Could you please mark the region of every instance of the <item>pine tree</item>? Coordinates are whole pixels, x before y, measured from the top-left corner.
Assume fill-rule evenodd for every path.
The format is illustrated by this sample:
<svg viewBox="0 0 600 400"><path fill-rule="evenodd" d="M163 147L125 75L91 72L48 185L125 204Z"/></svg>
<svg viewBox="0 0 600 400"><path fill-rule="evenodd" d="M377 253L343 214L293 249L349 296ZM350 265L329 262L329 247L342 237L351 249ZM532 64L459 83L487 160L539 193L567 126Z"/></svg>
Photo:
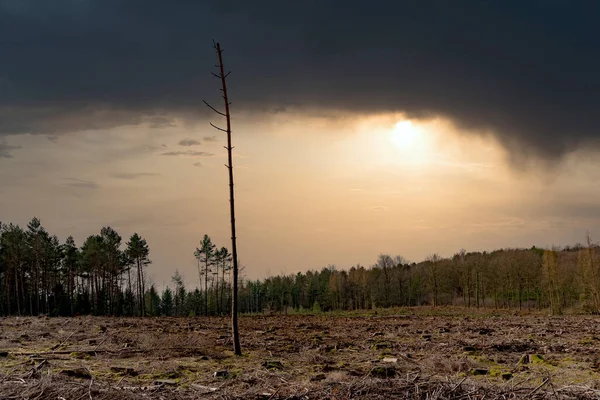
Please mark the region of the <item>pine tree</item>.
<svg viewBox="0 0 600 400"><path fill-rule="evenodd" d="M79 271L80 254L72 236L69 236L63 246L65 273L65 278L67 282L67 292L69 301L70 315L73 316L75 307L75 293L77 292L76 283L76 277Z"/></svg>
<svg viewBox="0 0 600 400"><path fill-rule="evenodd" d="M141 317L145 315L145 304L144 299L145 291L144 268L152 262L149 259L149 248L145 239L141 238L137 233L134 233L127 244L126 254L130 264L133 264L137 270L137 288L139 309Z"/></svg>
<svg viewBox="0 0 600 400"><path fill-rule="evenodd" d="M208 316L208 275L212 272L211 268L214 264L215 246L212 242L211 238L205 234L200 244L200 248L196 248L195 255L199 262L199 266L201 263L204 269L201 274L204 276L204 314Z"/></svg>
<svg viewBox="0 0 600 400"><path fill-rule="evenodd" d="M183 278L180 274L177 269L171 279L175 286L175 295L174 299L175 311L175 315L185 315L184 311L184 307L186 298L186 294L184 282Z"/></svg>
<svg viewBox="0 0 600 400"><path fill-rule="evenodd" d="M161 314L165 316L171 316L173 313L173 294L172 290L168 287L166 287L163 292L161 297L160 306Z"/></svg>

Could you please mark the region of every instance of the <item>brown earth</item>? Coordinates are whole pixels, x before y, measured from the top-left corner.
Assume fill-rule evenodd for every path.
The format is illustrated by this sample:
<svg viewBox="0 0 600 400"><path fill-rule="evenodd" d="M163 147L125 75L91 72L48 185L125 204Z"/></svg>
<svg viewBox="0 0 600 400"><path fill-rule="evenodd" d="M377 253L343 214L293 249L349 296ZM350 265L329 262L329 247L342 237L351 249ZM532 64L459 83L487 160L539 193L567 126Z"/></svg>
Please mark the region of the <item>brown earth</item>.
<svg viewBox="0 0 600 400"><path fill-rule="evenodd" d="M588 316L549 317L544 315L450 309L418 308L348 315L243 316L240 321L244 356L235 358L231 350L228 318L122 318L94 317L60 318L33 317L0 319L0 399L6 399L178 399L204 398L211 399L378 399L401 398L427 399L560 398L600 398L600 318Z"/></svg>

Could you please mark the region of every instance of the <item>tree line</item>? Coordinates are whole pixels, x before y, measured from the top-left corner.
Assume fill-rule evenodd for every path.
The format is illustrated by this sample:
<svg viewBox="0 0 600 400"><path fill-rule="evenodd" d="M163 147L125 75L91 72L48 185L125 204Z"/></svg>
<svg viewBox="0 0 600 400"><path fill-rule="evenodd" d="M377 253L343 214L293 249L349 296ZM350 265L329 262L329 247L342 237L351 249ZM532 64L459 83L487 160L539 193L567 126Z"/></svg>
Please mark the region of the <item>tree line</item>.
<svg viewBox="0 0 600 400"><path fill-rule="evenodd" d="M145 315L144 299L146 291L145 284L145 269L150 262L148 245L145 240L135 232L122 250L123 238L111 227L103 227L99 234L89 236L79 248L71 235L62 244L57 236L47 232L38 218L33 218L24 230L18 225L0 223L0 315L71 315L84 314L107 315Z"/></svg>
<svg viewBox="0 0 600 400"><path fill-rule="evenodd" d="M333 265L304 273L274 276L261 280L239 279L239 309L243 313L322 311L348 310L425 305L455 305L467 307L525 309L549 309L557 315L567 308L579 307L590 313L600 313L600 262L597 245L588 237L586 244L556 248L503 249L490 252L469 252L462 250L447 259L434 253L419 263L409 262L401 256L379 255L371 266L356 265L348 269L336 269ZM126 243L112 227L103 227L99 234L89 236L79 248L71 236L61 243L58 237L47 232L38 218L33 218L25 229L13 224L0 224L0 315L84 315L168 316L229 315L231 302L232 256L226 247L218 247L207 234L193 253L197 261L198 285L189 291L180 273L175 271L170 283L160 293L146 276L146 268L150 264L149 247L145 239L135 232Z"/></svg>
<svg viewBox="0 0 600 400"><path fill-rule="evenodd" d="M240 290L240 311L247 313L305 311L316 310L332 311L427 305L435 306L444 305L484 308L507 309L549 309L554 314L559 314L568 308L578 308L590 313L600 313L600 262L597 245L588 237L587 244L548 249L534 247L527 249L503 249L490 252L469 252L462 250L447 259L434 253L419 263L409 263L402 256L379 255L375 263L368 267L357 265L347 270L338 270L332 265L317 271L270 277L264 280L247 281L242 284Z"/></svg>
<svg viewBox="0 0 600 400"><path fill-rule="evenodd" d="M89 236L79 248L71 235L62 244L56 235L51 235L42 225L38 218L33 218L24 230L19 225L0 223L0 315L36 315L69 316L90 314L94 315L137 316L182 315L221 315L230 313L232 257L226 247L217 248L206 234L194 254L198 261L199 287L187 292L182 276L176 270L172 278L173 289L168 286L160 293L146 275L147 266L151 264L149 247L145 239L135 232L125 243L117 231L110 227L103 227L98 234Z"/></svg>

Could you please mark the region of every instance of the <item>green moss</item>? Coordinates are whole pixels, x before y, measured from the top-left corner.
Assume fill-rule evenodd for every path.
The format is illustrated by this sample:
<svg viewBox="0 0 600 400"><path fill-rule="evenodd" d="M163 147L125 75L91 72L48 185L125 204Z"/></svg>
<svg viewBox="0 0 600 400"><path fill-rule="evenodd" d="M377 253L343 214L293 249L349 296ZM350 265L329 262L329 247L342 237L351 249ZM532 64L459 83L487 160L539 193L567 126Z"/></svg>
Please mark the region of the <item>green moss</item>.
<svg viewBox="0 0 600 400"><path fill-rule="evenodd" d="M265 329L265 333L274 333L277 329L276 327L272 326L270 326L266 331Z"/></svg>
<svg viewBox="0 0 600 400"><path fill-rule="evenodd" d="M492 361L488 359L485 355L482 355L478 353L473 354L475 355L470 355L470 358L480 363L488 364L493 363Z"/></svg>
<svg viewBox="0 0 600 400"><path fill-rule="evenodd" d="M546 360L542 355L538 354L526 354L520 358L519 363L524 365L529 364L547 367L555 367L560 363L556 360Z"/></svg>
<svg viewBox="0 0 600 400"><path fill-rule="evenodd" d="M578 342L582 345L591 346L589 345L594 345L599 339L599 338L595 336L591 336L591 337L584 338Z"/></svg>
<svg viewBox="0 0 600 400"><path fill-rule="evenodd" d="M229 369L229 373L228 378L233 379L234 379L242 375L243 371L243 369L241 368L231 368L233 369Z"/></svg>
<svg viewBox="0 0 600 400"><path fill-rule="evenodd" d="M176 369L177 371L184 372L198 372L199 368L195 365L180 364Z"/></svg>
<svg viewBox="0 0 600 400"><path fill-rule="evenodd" d="M534 355L529 355L529 362L533 364L545 364L546 362L546 361L541 355L537 354L532 354Z"/></svg>
<svg viewBox="0 0 600 400"><path fill-rule="evenodd" d="M386 341L379 341L381 342L377 342L372 345L372 349L377 350L388 349L392 347L391 343Z"/></svg>
<svg viewBox="0 0 600 400"><path fill-rule="evenodd" d="M136 379L140 381L144 381L167 380L177 380L178 382L183 378L183 374L177 371L167 371L163 373L147 374L140 374L136 376Z"/></svg>
<svg viewBox="0 0 600 400"><path fill-rule="evenodd" d="M499 377L503 379L504 380L508 380L512 378L512 373L506 370L498 368L491 368L489 371L489 375L492 377Z"/></svg>
<svg viewBox="0 0 600 400"><path fill-rule="evenodd" d="M262 366L268 370L282 370L283 368L283 364L279 361L265 361Z"/></svg>
<svg viewBox="0 0 600 400"><path fill-rule="evenodd" d="M470 369L470 374L475 376L486 375L490 372L486 369L480 368Z"/></svg>
<svg viewBox="0 0 600 400"><path fill-rule="evenodd" d="M386 357L391 355L392 353L390 349L386 348L379 354L379 359L382 359Z"/></svg>
<svg viewBox="0 0 600 400"><path fill-rule="evenodd" d="M136 376L137 372L133 369L135 368L125 367L116 367L114 366L110 368L110 371L115 374L121 376Z"/></svg>
<svg viewBox="0 0 600 400"><path fill-rule="evenodd" d="M91 360L92 358L88 353L78 352L73 352L69 354L69 357L79 359Z"/></svg>

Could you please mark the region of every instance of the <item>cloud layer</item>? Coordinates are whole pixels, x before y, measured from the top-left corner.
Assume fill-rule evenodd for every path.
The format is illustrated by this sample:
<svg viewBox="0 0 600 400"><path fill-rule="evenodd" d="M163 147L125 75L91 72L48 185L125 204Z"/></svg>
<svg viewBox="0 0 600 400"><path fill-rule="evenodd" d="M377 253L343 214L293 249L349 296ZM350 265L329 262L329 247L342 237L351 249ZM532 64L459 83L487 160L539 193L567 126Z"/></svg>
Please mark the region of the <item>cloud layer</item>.
<svg viewBox="0 0 600 400"><path fill-rule="evenodd" d="M19 146L15 146L9 145L4 141L0 140L0 158L11 158L13 157L12 150L18 149L20 148Z"/></svg>
<svg viewBox="0 0 600 400"><path fill-rule="evenodd" d="M75 178L64 178L65 182L66 181L65 185L68 186L76 188L87 189L92 189L94 190L99 188L100 187L98 183L93 181L77 179Z"/></svg>
<svg viewBox="0 0 600 400"><path fill-rule="evenodd" d="M209 157L214 155L215 154L201 151L186 150L188 151L171 151L163 153L161 153L161 155L166 156L179 156L198 157Z"/></svg>
<svg viewBox="0 0 600 400"><path fill-rule="evenodd" d="M153 177L160 176L160 174L158 173L146 172L117 172L112 174L111 173L111 177L118 179L125 180L134 180L139 178L148 177Z"/></svg>
<svg viewBox="0 0 600 400"><path fill-rule="evenodd" d="M193 139L183 139L178 142L178 144L181 146L187 147L199 145L202 144L198 141Z"/></svg>
<svg viewBox="0 0 600 400"><path fill-rule="evenodd" d="M600 130L596 115L600 100L600 53L596 50L600 27L596 22L600 9L599 2L570 2L566 0L482 2L408 1L402 2L349 0L342 3L333 0L292 2L273 1L180 1L177 6L158 0L103 0L38 2L33 0L7 0L0 2L0 52L8 62L0 63L0 134L39 133L56 134L71 131L143 124L155 127L172 126L176 118L197 118L206 112L201 99L219 101L218 83L209 76L216 57L210 46L212 37L221 40L226 50L224 54L226 65L233 70L230 82L233 107L272 112L290 107L332 109L366 112L399 111L414 116L445 115L462 128L493 132L503 144L515 152L534 153L552 160L581 145L596 145Z"/></svg>

